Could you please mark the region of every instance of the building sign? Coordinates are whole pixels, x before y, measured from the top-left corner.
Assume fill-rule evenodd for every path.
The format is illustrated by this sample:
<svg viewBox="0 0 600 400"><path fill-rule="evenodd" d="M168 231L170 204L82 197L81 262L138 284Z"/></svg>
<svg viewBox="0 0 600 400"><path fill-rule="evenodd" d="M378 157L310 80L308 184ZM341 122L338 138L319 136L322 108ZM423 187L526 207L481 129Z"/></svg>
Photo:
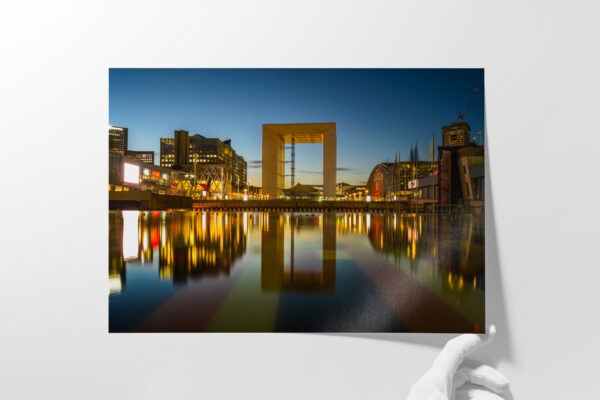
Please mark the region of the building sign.
<svg viewBox="0 0 600 400"><path fill-rule="evenodd" d="M161 176L160 172L158 171L154 171L153 169L152 173L152 177L156 178L160 178Z"/></svg>

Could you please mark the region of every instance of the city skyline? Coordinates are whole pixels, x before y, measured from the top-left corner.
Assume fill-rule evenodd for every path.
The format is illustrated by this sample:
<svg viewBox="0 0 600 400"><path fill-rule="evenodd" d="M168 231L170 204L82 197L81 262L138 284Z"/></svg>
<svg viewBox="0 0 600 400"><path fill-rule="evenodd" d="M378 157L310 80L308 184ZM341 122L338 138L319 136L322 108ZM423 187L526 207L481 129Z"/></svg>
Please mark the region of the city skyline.
<svg viewBox="0 0 600 400"><path fill-rule="evenodd" d="M209 137L232 140L232 146L248 163L248 179L252 185L261 186L261 139L262 123L336 122L338 129L338 162L337 181L356 185L365 183L373 167L381 162L392 161L399 151L402 160L408 160L411 147L418 141L420 160L430 160L429 146L433 132L437 146L441 145L441 127L457 121L458 110L464 110L474 89L478 91L465 118L473 133L484 130L484 69L109 69L109 124L115 126L123 126L129 128L129 149L134 150L155 150L155 160L159 159L160 137L172 137L174 130L183 129ZM307 184L322 184L322 148L317 145L299 145L296 149L296 182Z"/></svg>
<svg viewBox="0 0 600 400"><path fill-rule="evenodd" d="M478 133L484 129L484 70L312 70L154 70L138 70L111 70L108 189L109 193L109 332L485 332L485 150ZM147 152L159 145L160 166L153 165ZM399 151L402 162L393 163ZM430 146L434 134L436 148Z"/></svg>

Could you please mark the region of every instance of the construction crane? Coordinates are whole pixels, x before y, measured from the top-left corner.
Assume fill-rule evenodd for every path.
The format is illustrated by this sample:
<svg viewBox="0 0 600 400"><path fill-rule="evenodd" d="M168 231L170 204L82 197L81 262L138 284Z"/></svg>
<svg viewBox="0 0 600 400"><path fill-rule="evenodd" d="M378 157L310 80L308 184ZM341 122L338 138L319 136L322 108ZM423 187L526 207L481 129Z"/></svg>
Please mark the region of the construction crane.
<svg viewBox="0 0 600 400"><path fill-rule="evenodd" d="M464 111L461 112L459 109L457 117L460 121L462 121L468 110L471 104L473 99L477 93L478 91L479 90L475 88L471 96L467 105L464 110Z"/></svg>

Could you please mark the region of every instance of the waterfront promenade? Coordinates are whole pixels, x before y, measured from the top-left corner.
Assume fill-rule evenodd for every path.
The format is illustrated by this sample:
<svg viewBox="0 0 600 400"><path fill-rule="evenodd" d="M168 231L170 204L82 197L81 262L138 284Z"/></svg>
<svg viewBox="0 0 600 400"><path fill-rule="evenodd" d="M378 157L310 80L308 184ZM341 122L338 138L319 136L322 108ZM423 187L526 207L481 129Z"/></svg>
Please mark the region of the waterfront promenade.
<svg viewBox="0 0 600 400"><path fill-rule="evenodd" d="M330 200L323 201L294 199L257 200L194 200L188 197L180 196L158 195L150 192L138 191L129 191L127 192L109 192L109 210L192 210L215 211L268 211L291 212L372 212L376 213L399 212L449 212L458 211L458 207L442 207L432 200L417 199L390 201ZM483 211L483 205L474 204L463 210L476 211Z"/></svg>

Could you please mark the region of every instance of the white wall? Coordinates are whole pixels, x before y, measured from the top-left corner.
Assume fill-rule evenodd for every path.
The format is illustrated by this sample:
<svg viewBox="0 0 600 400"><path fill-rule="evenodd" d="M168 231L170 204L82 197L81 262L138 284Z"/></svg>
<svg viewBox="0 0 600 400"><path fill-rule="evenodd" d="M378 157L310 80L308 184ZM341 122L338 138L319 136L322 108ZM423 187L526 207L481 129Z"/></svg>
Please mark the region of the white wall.
<svg viewBox="0 0 600 400"><path fill-rule="evenodd" d="M321 335L271 334L107 335L106 240L107 170L106 144L108 67L238 66L249 67L485 67L487 124L487 293L488 321L498 325L498 340L479 356L494 363L511 379L515 398L596 398L600 350L598 342L599 223L598 176L600 64L598 57L598 7L595 2L468 1L362 2L350 7L348 2L305 1L286 6L277 1L226 2L97 2L93 5L76 2L4 3L0 15L1 54L0 73L3 184L0 197L2 269L0 280L0 398L224 398L305 399L404 398L412 382L426 369L447 335ZM72 175L79 184L56 191L58 179ZM40 165L22 162L32 156ZM82 153L77 150L80 145L94 150Z"/></svg>

